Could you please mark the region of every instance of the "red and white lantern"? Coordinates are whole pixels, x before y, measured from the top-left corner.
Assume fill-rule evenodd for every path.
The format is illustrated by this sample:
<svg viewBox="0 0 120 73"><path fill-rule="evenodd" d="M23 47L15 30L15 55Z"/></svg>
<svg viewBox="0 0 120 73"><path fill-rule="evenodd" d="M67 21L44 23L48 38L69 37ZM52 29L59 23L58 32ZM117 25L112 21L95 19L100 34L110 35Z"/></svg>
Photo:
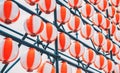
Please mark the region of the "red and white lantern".
<svg viewBox="0 0 120 73"><path fill-rule="evenodd" d="M114 19L113 17L112 22L116 24L116 25L120 23L120 13L116 13L114 16Z"/></svg>
<svg viewBox="0 0 120 73"><path fill-rule="evenodd" d="M58 6L57 11L57 20L59 23L64 24L68 22L70 20L71 14L69 10L63 6Z"/></svg>
<svg viewBox="0 0 120 73"><path fill-rule="evenodd" d="M71 41L70 37L63 33L59 33L58 36L58 49L63 52L67 50L69 47L71 43Z"/></svg>
<svg viewBox="0 0 120 73"><path fill-rule="evenodd" d="M88 0L95 5L99 3L101 1L99 0Z"/></svg>
<svg viewBox="0 0 120 73"><path fill-rule="evenodd" d="M34 36L39 35L42 31L44 27L45 26L43 21L38 17L35 15L31 15L25 22L24 26L25 28L26 33L30 34L28 35Z"/></svg>
<svg viewBox="0 0 120 73"><path fill-rule="evenodd" d="M53 63L47 61L43 63L38 69L37 73L56 73L56 69L55 68L52 64Z"/></svg>
<svg viewBox="0 0 120 73"><path fill-rule="evenodd" d="M84 46L77 41L73 42L75 43L72 43L69 49L69 51L70 55L76 58L78 58L82 56L85 51L85 50Z"/></svg>
<svg viewBox="0 0 120 73"><path fill-rule="evenodd" d="M100 55L99 55L95 57L97 58L96 59L94 63L95 67L101 70L104 69L107 64L107 60L104 56Z"/></svg>
<svg viewBox="0 0 120 73"><path fill-rule="evenodd" d="M59 63L59 73L72 73L72 67L66 62L63 61Z"/></svg>
<svg viewBox="0 0 120 73"><path fill-rule="evenodd" d="M81 11L82 16L84 16L86 18L90 18L92 15L93 17L93 15L95 12L94 8L89 4L85 4L87 5L82 6Z"/></svg>
<svg viewBox="0 0 120 73"><path fill-rule="evenodd" d="M115 39L119 42L120 42L120 30L116 30L115 34L114 35Z"/></svg>
<svg viewBox="0 0 120 73"><path fill-rule="evenodd" d="M57 32L57 28L53 25L50 23L46 23L46 24L43 30L40 34L40 36L42 40L43 41L49 43L53 42L57 37L58 33Z"/></svg>
<svg viewBox="0 0 120 73"><path fill-rule="evenodd" d="M93 63L95 61L96 55L94 51L90 49L86 49L88 50L85 50L85 52L82 56L83 61L89 65Z"/></svg>
<svg viewBox="0 0 120 73"><path fill-rule="evenodd" d="M98 13L96 13L92 18L93 25L94 23L96 26L100 26L100 25L104 24L105 20L105 18L102 14Z"/></svg>
<svg viewBox="0 0 120 73"><path fill-rule="evenodd" d="M72 16L69 22L68 23L68 27L71 31L76 32L80 30L83 24L82 20L77 16Z"/></svg>
<svg viewBox="0 0 120 73"><path fill-rule="evenodd" d="M109 19L107 18L105 18L105 22L104 23L100 25L102 29L107 30L110 28L111 23Z"/></svg>
<svg viewBox="0 0 120 73"><path fill-rule="evenodd" d="M110 0L110 1L112 5L117 7L120 6L120 0Z"/></svg>
<svg viewBox="0 0 120 73"><path fill-rule="evenodd" d="M105 52L110 53L110 51L111 51L113 47L113 43L110 41L112 40L106 39L106 43L102 46L102 50Z"/></svg>
<svg viewBox="0 0 120 73"><path fill-rule="evenodd" d="M3 23L9 24L14 22L18 20L20 13L19 7L17 6L18 5L11 1L5 1L4 3L0 4L0 21L5 22Z"/></svg>
<svg viewBox="0 0 120 73"><path fill-rule="evenodd" d="M40 63L41 65L42 58L39 52L38 52L33 48L29 48L29 49L26 53L21 56L20 61L21 64L24 69L25 69L29 72L31 72L39 67Z"/></svg>
<svg viewBox="0 0 120 73"><path fill-rule="evenodd" d="M40 0L38 4L39 4L39 8L41 11L46 13L47 14L48 14L54 11L56 7L56 1L54 0Z"/></svg>
<svg viewBox="0 0 120 73"><path fill-rule="evenodd" d="M108 7L108 1L106 0L101 0L99 4L98 2L98 6L97 4L98 8L102 11L105 11Z"/></svg>
<svg viewBox="0 0 120 73"><path fill-rule="evenodd" d="M93 27L88 24L87 24L82 27L80 32L83 38L88 39L92 38L92 37L94 33L94 29L92 28Z"/></svg>
<svg viewBox="0 0 120 73"><path fill-rule="evenodd" d="M115 33L117 29L117 27L113 22L110 26L110 34L112 37Z"/></svg>
<svg viewBox="0 0 120 73"><path fill-rule="evenodd" d="M68 4L73 8L75 9L79 8L82 4L83 1L81 0L68 0Z"/></svg>
<svg viewBox="0 0 120 73"><path fill-rule="evenodd" d="M7 64L13 61L17 58L19 52L18 45L17 43L12 40L13 39L6 37L8 38L4 38L6 39L1 40L0 45L0 61L2 61L2 63Z"/></svg>
<svg viewBox="0 0 120 73"><path fill-rule="evenodd" d="M117 55L120 51L119 47L117 45L113 44L112 53L113 55Z"/></svg>
<svg viewBox="0 0 120 73"><path fill-rule="evenodd" d="M28 4L32 6L36 4L39 0L25 0Z"/></svg>
<svg viewBox="0 0 120 73"><path fill-rule="evenodd" d="M101 47L105 44L105 40L106 40L104 35L101 33L99 32L95 34L94 33L93 42L96 46Z"/></svg>
<svg viewBox="0 0 120 73"><path fill-rule="evenodd" d="M107 64L105 68L104 69L105 72L108 73L112 73L113 69L114 71L115 65L111 60L107 60Z"/></svg>
<svg viewBox="0 0 120 73"><path fill-rule="evenodd" d="M116 10L114 6L109 6L108 9L108 16L112 18L113 18L116 12Z"/></svg>
<svg viewBox="0 0 120 73"><path fill-rule="evenodd" d="M120 64L116 64L114 69L114 73L120 73Z"/></svg>

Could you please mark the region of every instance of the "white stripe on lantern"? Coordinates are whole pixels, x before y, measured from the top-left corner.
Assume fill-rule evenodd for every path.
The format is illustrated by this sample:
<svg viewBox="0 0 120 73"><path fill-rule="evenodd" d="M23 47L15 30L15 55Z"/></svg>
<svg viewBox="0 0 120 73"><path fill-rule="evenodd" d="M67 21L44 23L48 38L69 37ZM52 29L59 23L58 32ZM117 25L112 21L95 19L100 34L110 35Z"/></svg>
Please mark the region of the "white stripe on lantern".
<svg viewBox="0 0 120 73"><path fill-rule="evenodd" d="M42 57L39 52L35 51L35 53L34 62L32 67L35 68L37 68L40 64L42 60ZM36 60L39 59L40 58L40 60Z"/></svg>
<svg viewBox="0 0 120 73"><path fill-rule="evenodd" d="M4 60L3 51L4 51L3 47L4 49L4 44L5 40L2 39L0 42L0 46L1 44L0 49L0 60Z"/></svg>
<svg viewBox="0 0 120 73"><path fill-rule="evenodd" d="M10 15L9 19L13 20L14 18L15 20L16 16L18 16L20 10L19 10L18 6L14 3L12 2L11 14Z"/></svg>
<svg viewBox="0 0 120 73"><path fill-rule="evenodd" d="M4 11L4 3L3 3L1 4L0 5L0 18L3 20L5 20Z"/></svg>

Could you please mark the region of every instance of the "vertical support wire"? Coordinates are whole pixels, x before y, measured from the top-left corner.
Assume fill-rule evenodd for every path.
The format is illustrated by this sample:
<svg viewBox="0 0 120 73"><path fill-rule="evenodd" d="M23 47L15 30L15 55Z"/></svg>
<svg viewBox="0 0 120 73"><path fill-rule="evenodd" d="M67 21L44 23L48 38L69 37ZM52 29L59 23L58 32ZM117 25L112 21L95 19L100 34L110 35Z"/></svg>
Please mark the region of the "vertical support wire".
<svg viewBox="0 0 120 73"><path fill-rule="evenodd" d="M57 8L57 6L54 12L54 24L57 28L58 27L57 22L57 11L56 13ZM55 55L58 56L58 40L56 38L55 43ZM59 64L58 60L59 62L58 58L55 59L56 63L55 61L56 65L56 73L59 73Z"/></svg>

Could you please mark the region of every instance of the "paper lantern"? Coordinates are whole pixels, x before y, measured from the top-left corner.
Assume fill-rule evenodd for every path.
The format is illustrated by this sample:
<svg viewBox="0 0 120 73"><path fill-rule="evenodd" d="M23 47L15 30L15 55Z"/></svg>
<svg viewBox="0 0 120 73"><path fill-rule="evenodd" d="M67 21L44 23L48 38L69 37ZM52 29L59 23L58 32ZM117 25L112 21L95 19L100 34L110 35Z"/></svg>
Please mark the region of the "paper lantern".
<svg viewBox="0 0 120 73"><path fill-rule="evenodd" d="M110 0L110 1L112 5L117 7L120 6L120 0Z"/></svg>
<svg viewBox="0 0 120 73"><path fill-rule="evenodd" d="M107 61L105 57L101 55L97 55L99 56L96 56L96 59L94 63L95 67L101 70L104 69L107 64Z"/></svg>
<svg viewBox="0 0 120 73"><path fill-rule="evenodd" d="M86 73L80 68L76 68L75 71L75 73Z"/></svg>
<svg viewBox="0 0 120 73"><path fill-rule="evenodd" d="M63 61L59 63L59 73L72 73L72 69L70 65L66 62Z"/></svg>
<svg viewBox="0 0 120 73"><path fill-rule="evenodd" d="M110 60L107 60L107 64L105 68L104 69L105 72L108 73L112 73L112 71L113 71L115 67L114 63Z"/></svg>
<svg viewBox="0 0 120 73"><path fill-rule="evenodd" d="M88 50L85 50L85 52L82 57L83 61L89 65L91 64L95 61L96 55L94 51L90 49L86 49Z"/></svg>
<svg viewBox="0 0 120 73"><path fill-rule="evenodd" d="M116 24L116 25L120 23L120 13L116 13L114 16L114 19L113 17L112 22Z"/></svg>
<svg viewBox="0 0 120 73"><path fill-rule="evenodd" d="M120 30L116 30L115 34L114 35L115 39L119 42L120 42Z"/></svg>
<svg viewBox="0 0 120 73"><path fill-rule="evenodd" d="M80 32L83 38L88 39L92 38L92 37L94 33L94 29L92 28L93 27L88 24L87 24L82 27Z"/></svg>
<svg viewBox="0 0 120 73"><path fill-rule="evenodd" d="M71 43L71 41L70 37L63 33L59 33L58 38L58 49L63 52L67 50L69 47Z"/></svg>
<svg viewBox="0 0 120 73"><path fill-rule="evenodd" d="M83 24L82 20L77 16L72 16L69 22L68 23L68 27L71 31L76 32L81 29L81 28Z"/></svg>
<svg viewBox="0 0 120 73"><path fill-rule="evenodd" d="M49 43L53 42L57 37L58 33L57 32L57 28L53 25L50 23L46 23L46 24L43 30L40 34L40 36L42 40L43 41Z"/></svg>
<svg viewBox="0 0 120 73"><path fill-rule="evenodd" d="M82 56L85 51L85 50L84 46L77 41L73 42L75 43L72 43L69 49L69 51L70 55L76 58L78 58Z"/></svg>
<svg viewBox="0 0 120 73"><path fill-rule="evenodd" d="M59 23L64 24L68 22L70 20L71 14L69 10L63 6L58 6L57 11L57 20Z"/></svg>
<svg viewBox="0 0 120 73"><path fill-rule="evenodd" d="M32 6L36 4L39 0L25 0L26 2Z"/></svg>
<svg viewBox="0 0 120 73"><path fill-rule="evenodd" d="M56 69L55 68L52 64L53 63L47 61L43 63L38 69L37 73L56 73Z"/></svg>
<svg viewBox="0 0 120 73"><path fill-rule="evenodd" d="M101 1L99 0L88 0L95 5L99 3Z"/></svg>
<svg viewBox="0 0 120 73"><path fill-rule="evenodd" d="M102 24L104 24L105 20L105 18L102 14L98 13L97 13L92 17L92 21L94 25L99 26Z"/></svg>
<svg viewBox="0 0 120 73"><path fill-rule="evenodd" d="M6 38L2 40L1 39L0 46L0 61L2 61L2 63L7 64L13 61L17 58L19 51L18 46L19 45L10 38L8 37Z"/></svg>
<svg viewBox="0 0 120 73"><path fill-rule="evenodd" d="M107 18L105 18L105 22L104 23L100 25L102 29L107 30L110 28L111 23L109 19Z"/></svg>
<svg viewBox="0 0 120 73"><path fill-rule="evenodd" d="M108 16L112 18L113 18L116 12L116 10L114 6L109 6L108 9Z"/></svg>
<svg viewBox="0 0 120 73"><path fill-rule="evenodd" d="M82 16L84 16L86 18L90 18L92 15L93 17L93 15L95 12L94 8L89 4L85 4L87 5L82 6L81 11Z"/></svg>
<svg viewBox="0 0 120 73"><path fill-rule="evenodd" d="M79 8L82 4L83 1L81 0L68 0L68 4L73 8L75 9Z"/></svg>
<svg viewBox="0 0 120 73"><path fill-rule="evenodd" d="M18 4L16 4L11 1L5 1L4 3L0 4L0 21L5 22L3 23L9 24L14 22L18 20L20 13L19 7L16 5Z"/></svg>
<svg viewBox="0 0 120 73"><path fill-rule="evenodd" d="M56 7L56 1L54 0L40 0L38 4L39 4L39 9L43 12L47 14L48 14L54 11Z"/></svg>
<svg viewBox="0 0 120 73"><path fill-rule="evenodd" d="M110 26L110 34L112 37L115 33L117 29L115 28L117 28L115 24L113 22Z"/></svg>
<svg viewBox="0 0 120 73"><path fill-rule="evenodd" d="M27 70L29 72L31 72L39 67L40 63L41 65L42 58L39 52L38 52L33 48L29 48L29 50L24 54L20 57L20 62L23 68Z"/></svg>
<svg viewBox="0 0 120 73"><path fill-rule="evenodd" d="M98 5L98 7L101 11L105 11L108 7L108 1L106 0L102 0L98 3L97 7Z"/></svg>
<svg viewBox="0 0 120 73"><path fill-rule="evenodd" d="M114 69L114 73L120 73L120 65L118 64L116 64Z"/></svg>
<svg viewBox="0 0 120 73"><path fill-rule="evenodd" d="M99 32L95 34L94 33L93 42L96 46L101 47L105 44L105 40L106 40L104 35L101 33Z"/></svg>
<svg viewBox="0 0 120 73"><path fill-rule="evenodd" d="M28 35L34 36L39 35L42 31L44 27L45 26L43 21L38 17L35 15L31 15L25 22L24 26L25 28L26 33L30 34Z"/></svg>
<svg viewBox="0 0 120 73"><path fill-rule="evenodd" d="M120 49L117 45L113 44L112 53L113 55L117 55L120 51Z"/></svg>
<svg viewBox="0 0 120 73"><path fill-rule="evenodd" d="M113 43L110 41L112 40L106 39L106 43L102 46L102 50L105 52L110 53L110 51L111 51L113 47Z"/></svg>

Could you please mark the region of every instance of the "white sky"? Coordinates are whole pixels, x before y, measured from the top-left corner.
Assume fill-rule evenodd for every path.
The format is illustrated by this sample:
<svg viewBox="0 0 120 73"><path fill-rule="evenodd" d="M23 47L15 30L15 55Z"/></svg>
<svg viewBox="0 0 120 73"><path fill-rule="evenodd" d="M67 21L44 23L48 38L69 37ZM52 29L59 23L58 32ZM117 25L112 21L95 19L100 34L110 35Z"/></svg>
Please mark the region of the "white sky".
<svg viewBox="0 0 120 73"><path fill-rule="evenodd" d="M30 16L29 14L22 10L20 10L21 12L20 13L20 17L18 21L10 25L6 25L6 26L11 28L19 32L24 34L25 33L23 25L25 20ZM19 61L9 72L10 73L27 73L25 69L23 69ZM33 6L33 7L29 5L23 0L15 0L19 2L20 2L20 3L25 5L27 7L33 11L35 11L35 6ZM53 13L47 15L43 13L42 12L42 16L44 16L44 17L52 22L54 20L53 15ZM19 57L28 50L27 47L22 45L19 49L20 50ZM85 43L90 45L91 46L92 46L91 42L88 40L83 39L80 35L79 38L79 39L85 42ZM0 27L0 29L1 29L14 35L18 37L23 38L7 30ZM42 58L43 61L47 60L47 58L45 54L43 57L42 55L43 59ZM0 62L0 71L2 69L4 65ZM54 41L50 46L54 48ZM12 63L13 65L13 62L7 67L8 69L10 65L11 66ZM69 55L68 52L68 50L65 54ZM34 72L30 72L32 73L36 73L36 71L32 71ZM1 3L3 0L0 0ZM0 36L1 38L0 39L4 37ZM0 23L5 24L1 22L0 22ZM92 67L94 66L92 65L91 65ZM66 29L68 29L67 27ZM74 73L74 69L73 72Z"/></svg>

